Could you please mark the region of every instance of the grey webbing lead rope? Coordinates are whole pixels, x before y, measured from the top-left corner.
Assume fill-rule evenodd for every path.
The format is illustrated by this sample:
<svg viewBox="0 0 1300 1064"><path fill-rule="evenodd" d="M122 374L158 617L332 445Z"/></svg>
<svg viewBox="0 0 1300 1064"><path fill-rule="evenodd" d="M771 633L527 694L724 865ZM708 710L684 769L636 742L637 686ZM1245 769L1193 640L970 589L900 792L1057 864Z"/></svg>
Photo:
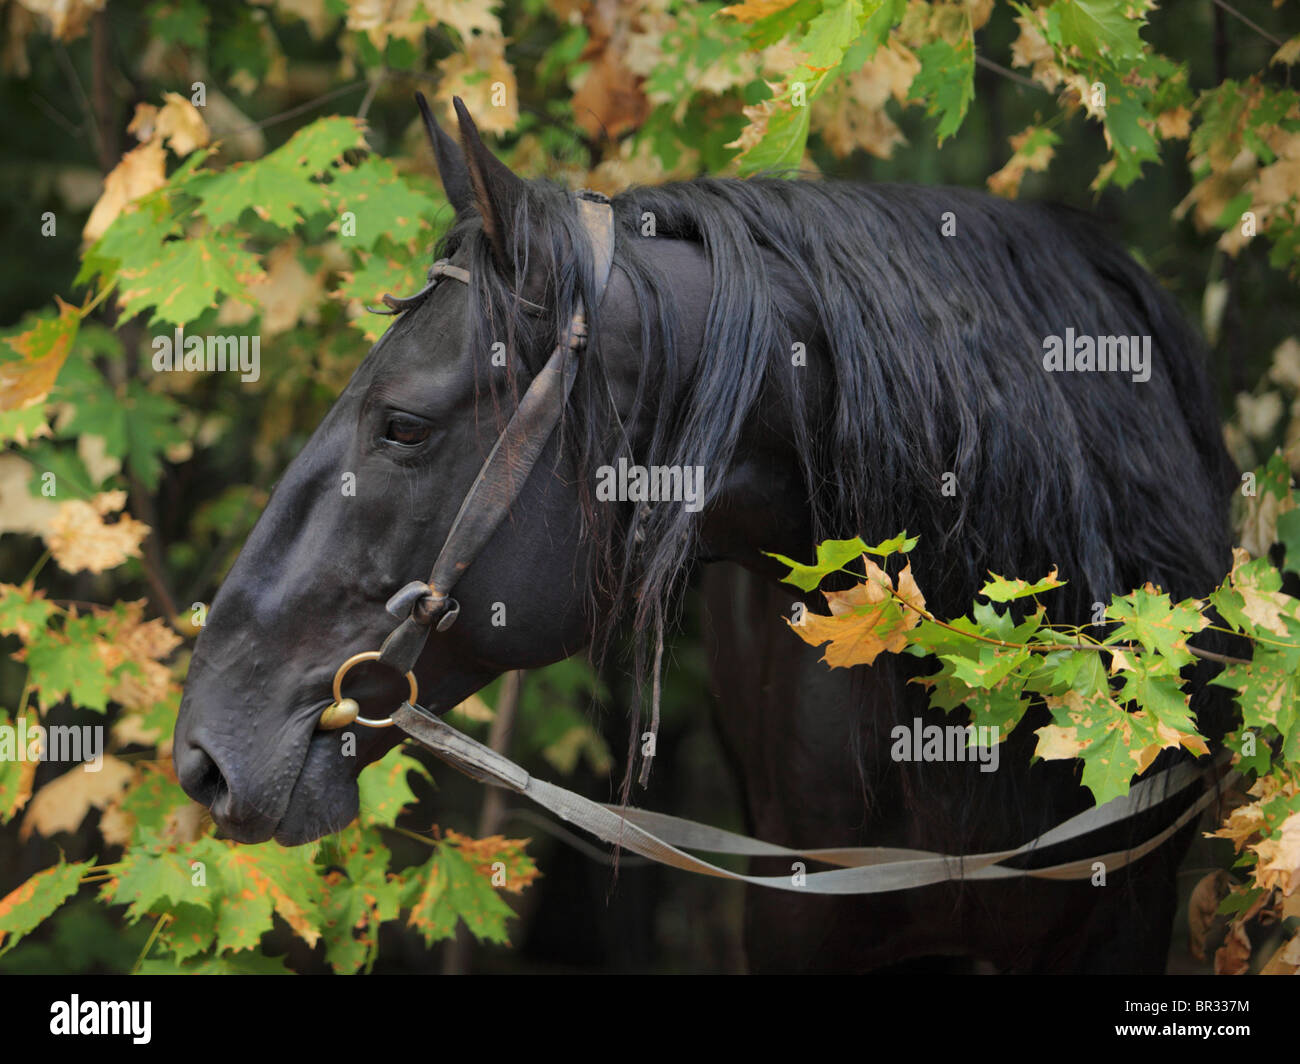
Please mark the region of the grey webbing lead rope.
<svg viewBox="0 0 1300 1064"><path fill-rule="evenodd" d="M1141 813L1185 790L1212 767L1186 762L1133 786L1128 795L1088 809L1016 849L962 856L884 847L790 849L668 815L598 803L566 789L532 777L525 769L421 708L404 703L392 714L393 723L418 743L471 778L523 794L562 819L609 843L669 866L705 875L796 892L842 895L873 894L928 885L951 880L986 880L1028 877L1057 880L1084 879L1094 875L1098 861L1111 873L1153 852L1197 816L1217 797L1212 787L1165 829L1135 847L1036 869L1005 868L999 862L1084 835ZM800 857L844 867L794 876L752 876L731 871L684 852L684 848L755 857ZM1240 775L1233 769L1221 782L1225 788Z"/></svg>

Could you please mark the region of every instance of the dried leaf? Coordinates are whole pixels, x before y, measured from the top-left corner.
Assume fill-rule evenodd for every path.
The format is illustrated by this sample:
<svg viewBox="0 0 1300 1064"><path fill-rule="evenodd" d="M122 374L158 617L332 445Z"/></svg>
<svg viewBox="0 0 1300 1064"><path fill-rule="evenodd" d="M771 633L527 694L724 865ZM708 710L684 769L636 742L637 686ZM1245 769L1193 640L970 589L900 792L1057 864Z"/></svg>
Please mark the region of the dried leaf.
<svg viewBox="0 0 1300 1064"><path fill-rule="evenodd" d="M105 809L133 779L134 771L130 765L110 755L103 755L101 770L91 771L79 764L40 788L30 802L20 830L20 838L26 840L33 832L48 837L61 831L76 832L91 808Z"/></svg>
<svg viewBox="0 0 1300 1064"><path fill-rule="evenodd" d="M104 180L103 191L83 229L83 239L88 242L96 241L128 204L165 185L165 152L160 142L150 141L126 153Z"/></svg>
<svg viewBox="0 0 1300 1064"><path fill-rule="evenodd" d="M132 557L139 557L142 542L149 532L148 526L123 513L114 523L106 523L103 519L105 514L125 504L125 492L98 494L93 502L71 500L61 504L45 537L54 559L61 568L70 573L86 570L97 573L112 569Z"/></svg>

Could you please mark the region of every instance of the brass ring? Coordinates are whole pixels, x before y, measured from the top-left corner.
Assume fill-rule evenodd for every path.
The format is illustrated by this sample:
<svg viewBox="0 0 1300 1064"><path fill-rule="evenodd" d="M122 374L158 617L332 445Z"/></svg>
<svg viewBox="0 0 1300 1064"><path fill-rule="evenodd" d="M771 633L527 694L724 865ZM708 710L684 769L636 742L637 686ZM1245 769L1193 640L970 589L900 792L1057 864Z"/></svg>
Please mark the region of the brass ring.
<svg viewBox="0 0 1300 1064"><path fill-rule="evenodd" d="M342 700L342 681L349 670L361 662L380 659L380 651L367 651L355 654L344 661L335 674L333 681L333 692L335 704ZM393 726L393 721L391 717L380 720L372 720L358 715L354 722L368 727L379 728ZM406 672L405 677L409 685L409 702L412 706L418 702L418 684L412 672Z"/></svg>

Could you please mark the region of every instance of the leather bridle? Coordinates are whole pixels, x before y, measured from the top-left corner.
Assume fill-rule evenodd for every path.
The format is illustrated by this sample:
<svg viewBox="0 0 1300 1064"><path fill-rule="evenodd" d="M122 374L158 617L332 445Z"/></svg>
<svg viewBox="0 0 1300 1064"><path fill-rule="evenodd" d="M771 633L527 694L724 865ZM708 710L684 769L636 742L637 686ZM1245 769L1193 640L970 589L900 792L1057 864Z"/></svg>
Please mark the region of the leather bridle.
<svg viewBox="0 0 1300 1064"><path fill-rule="evenodd" d="M378 661L407 677L410 705L417 703L418 686L412 671L432 631L445 632L455 623L461 607L450 593L494 533L517 498L560 418L577 377L578 357L587 342L586 312L580 297L570 321L564 325L549 358L522 396L520 403L496 441L461 504L427 581L412 581L396 592L385 605L388 613L403 619L378 649L350 656L336 671L333 682L334 702L322 712L318 727L329 730L355 723L371 727L392 726L392 717L377 720L360 717L357 702L343 697L342 681L350 669L364 661ZM592 256L595 300L599 301L607 286L612 266L615 232L612 208L605 196L585 189L577 194L577 208ZM469 272L440 259L428 271L428 285L408 299L384 295L385 313L400 313L420 304L443 278L469 285ZM537 312L546 309L521 298L519 302Z"/></svg>

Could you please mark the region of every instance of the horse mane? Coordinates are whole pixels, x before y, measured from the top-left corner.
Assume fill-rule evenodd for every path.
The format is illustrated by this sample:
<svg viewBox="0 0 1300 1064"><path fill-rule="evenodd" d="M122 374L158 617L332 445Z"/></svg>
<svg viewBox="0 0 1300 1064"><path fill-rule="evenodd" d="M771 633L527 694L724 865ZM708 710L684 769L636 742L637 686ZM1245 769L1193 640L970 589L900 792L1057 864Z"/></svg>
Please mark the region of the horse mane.
<svg viewBox="0 0 1300 1064"><path fill-rule="evenodd" d="M1089 216L1046 204L1011 202L969 190L803 180L703 178L655 187L634 187L612 198L617 230L614 266L627 277L642 315L637 410L654 410L651 438L629 462L705 467L707 510L762 403L780 410L807 484L807 504L818 539L862 535L869 543L905 530L921 536L913 566L932 605L941 613L966 611L987 570L1036 579L1054 565L1070 584L1047 603L1052 620L1083 622L1096 603L1150 580L1178 598L1211 590L1228 565L1227 494L1237 475L1220 439L1216 406L1204 367L1205 348L1166 293ZM584 522L600 559L592 599L610 614L629 612L637 633L659 633L698 537L701 517L677 506L653 506L636 529L592 498L593 471L625 452L604 374L590 258L569 192L534 180L515 207L515 278L502 278L477 218L464 218L445 236L439 255L470 245L472 344L485 351L505 326L527 363L543 356L580 296L587 307L591 337L564 427L575 443ZM710 260L714 284L697 366L686 381L672 279L654 266L653 241L667 238L698 242ZM1150 380L1140 383L1116 372L1045 372L1043 339L1069 329L1083 336L1151 336ZM520 315L513 294L540 268L551 318L537 322ZM815 402L807 381L817 360L830 385L829 404ZM808 367L792 366L792 342L806 342ZM653 216L656 236L640 235L645 213ZM940 491L947 473L956 493ZM956 233L941 233L949 214Z"/></svg>

